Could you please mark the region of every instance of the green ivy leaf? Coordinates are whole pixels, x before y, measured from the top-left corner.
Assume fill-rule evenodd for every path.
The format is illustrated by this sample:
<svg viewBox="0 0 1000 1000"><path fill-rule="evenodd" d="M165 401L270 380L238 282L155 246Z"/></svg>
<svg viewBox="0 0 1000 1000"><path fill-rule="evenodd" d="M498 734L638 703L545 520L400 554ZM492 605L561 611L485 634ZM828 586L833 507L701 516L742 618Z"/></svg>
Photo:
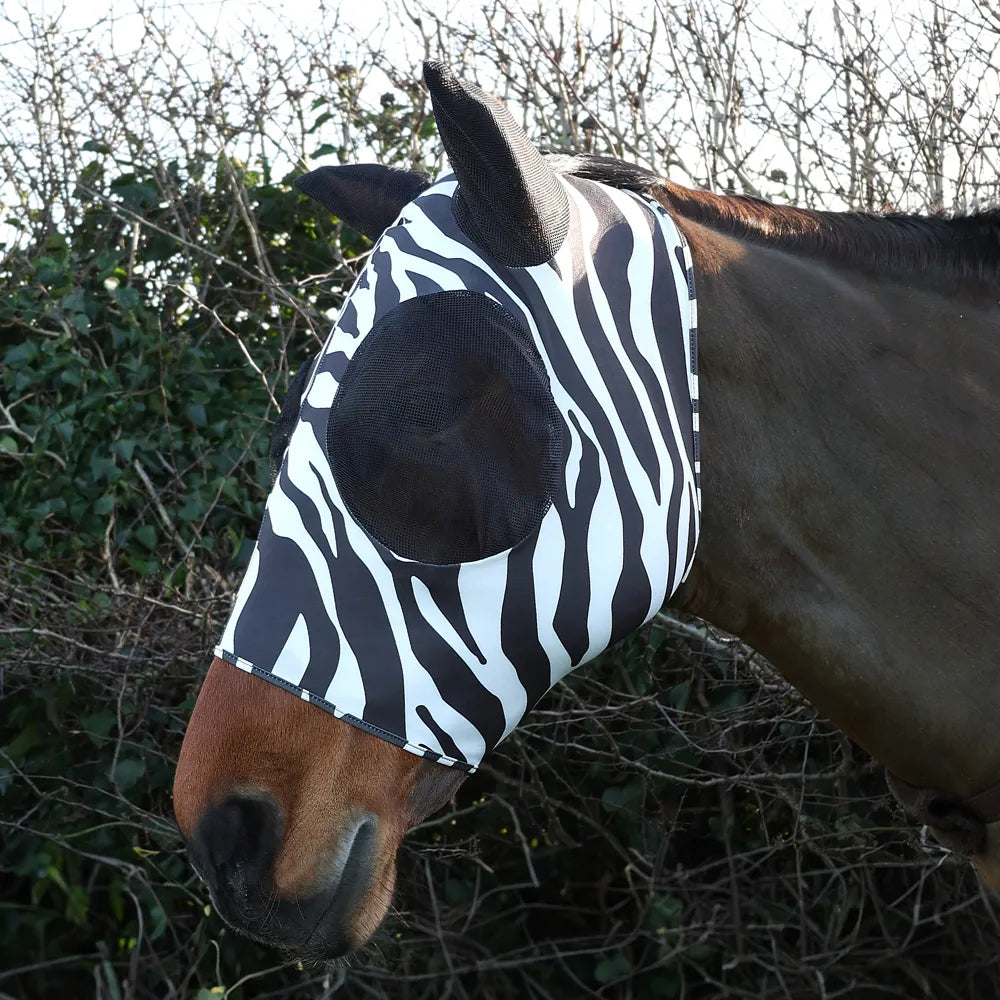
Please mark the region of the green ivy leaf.
<svg viewBox="0 0 1000 1000"><path fill-rule="evenodd" d="M185 408L185 412L189 419L197 426L204 426L208 423L204 404L197 402L188 404Z"/></svg>
<svg viewBox="0 0 1000 1000"><path fill-rule="evenodd" d="M126 464L131 463L136 446L136 441L131 438L120 438L111 445L111 451L121 457Z"/></svg>
<svg viewBox="0 0 1000 1000"><path fill-rule="evenodd" d="M691 680L686 680L670 688L667 692L667 699L670 705L682 711L687 708L692 686Z"/></svg>
<svg viewBox="0 0 1000 1000"><path fill-rule="evenodd" d="M613 956L598 963L594 972L594 978L600 983L607 983L628 975L632 970L632 962L624 952L619 952Z"/></svg>
<svg viewBox="0 0 1000 1000"><path fill-rule="evenodd" d="M149 550L151 551L156 548L157 533L155 527L150 524L144 524L135 529L133 533L135 538Z"/></svg>
<svg viewBox="0 0 1000 1000"><path fill-rule="evenodd" d="M137 290L131 286L125 286L114 289L113 294L115 299L121 308L126 311L134 310L140 303L141 299Z"/></svg>
<svg viewBox="0 0 1000 1000"><path fill-rule="evenodd" d="M634 781L621 786L611 786L605 789L602 795L602 803L607 812L617 812L634 806L639 800L643 793L643 783L639 781Z"/></svg>
<svg viewBox="0 0 1000 1000"><path fill-rule="evenodd" d="M119 760L115 768L115 781L119 788L124 791L132 787L146 772L145 762L141 758L129 757L124 757Z"/></svg>
<svg viewBox="0 0 1000 1000"><path fill-rule="evenodd" d="M15 366L34 359L39 354L39 347L38 343L32 340L27 340L7 350L3 359L5 365Z"/></svg>
<svg viewBox="0 0 1000 1000"><path fill-rule="evenodd" d="M103 744L117 723L117 719L114 713L104 710L84 716L80 721L82 727L95 745L99 746Z"/></svg>
<svg viewBox="0 0 1000 1000"><path fill-rule="evenodd" d="M647 926L654 930L658 930L662 928L675 928L680 925L683 914L683 903L679 898L671 896L656 896L651 902L647 919Z"/></svg>

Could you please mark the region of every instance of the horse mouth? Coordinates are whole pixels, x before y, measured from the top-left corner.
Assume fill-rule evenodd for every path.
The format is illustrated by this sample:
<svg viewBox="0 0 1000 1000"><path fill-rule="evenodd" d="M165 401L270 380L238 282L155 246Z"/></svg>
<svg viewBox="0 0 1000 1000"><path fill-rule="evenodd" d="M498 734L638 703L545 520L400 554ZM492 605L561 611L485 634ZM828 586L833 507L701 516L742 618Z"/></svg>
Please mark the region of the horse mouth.
<svg viewBox="0 0 1000 1000"><path fill-rule="evenodd" d="M208 888L213 907L228 927L241 935L282 952L292 961L322 962L341 958L364 943L352 929L358 915L364 911L366 896L373 880L377 822L372 814L364 814L355 821L338 846L319 889L302 895L283 896L275 887L271 875L255 883L247 880L237 865L228 879L213 877L193 861L195 871Z"/></svg>
<svg viewBox="0 0 1000 1000"><path fill-rule="evenodd" d="M377 825L375 818L369 815L356 823L344 856L343 847L333 865L335 885L328 904L305 941L297 957L303 960L327 960L341 958L363 942L352 942L350 928L354 917L363 905L366 894L372 882Z"/></svg>

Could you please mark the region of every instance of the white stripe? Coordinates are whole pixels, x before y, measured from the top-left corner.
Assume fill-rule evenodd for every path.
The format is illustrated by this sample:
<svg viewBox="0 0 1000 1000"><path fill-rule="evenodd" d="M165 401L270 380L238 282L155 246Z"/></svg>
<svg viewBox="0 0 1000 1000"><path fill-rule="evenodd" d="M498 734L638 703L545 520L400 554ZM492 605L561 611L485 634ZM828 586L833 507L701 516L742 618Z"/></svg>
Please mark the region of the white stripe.
<svg viewBox="0 0 1000 1000"><path fill-rule="evenodd" d="M638 501L644 524L643 537L649 536L651 545L655 545L654 525L646 526L649 512L656 509L655 498L646 473L611 398L604 375L589 348L572 305L572 268L560 262L561 280L548 265L526 269L526 277L534 281L550 308L581 377L588 385L610 426L628 484ZM601 288L588 263L591 295L609 342L613 344L619 337ZM539 347L550 373L555 401L565 414L565 401L572 398L563 386L540 342ZM589 424L585 424L584 431L598 445L602 463L601 488L613 489L600 439ZM589 240L588 226L595 218L587 204L586 211L581 211L581 224L585 245ZM601 619L602 614L595 609L596 597L605 581L594 581L590 613ZM613 523L620 526L621 516L617 499L612 503L604 502L604 508L615 515ZM653 518L653 524L660 524L659 547L663 546L662 518ZM664 585L662 574L660 580L649 582L656 590ZM567 185L575 202L580 202L580 194ZM596 508L591 523L600 522ZM603 616L610 620L610 603ZM615 583L622 567L619 560Z"/></svg>
<svg viewBox="0 0 1000 1000"><path fill-rule="evenodd" d="M293 628L270 670L272 674L296 685L300 683L304 670L304 665L308 665L310 658L310 649L308 627L304 616L300 613L297 617Z"/></svg>
<svg viewBox="0 0 1000 1000"><path fill-rule="evenodd" d="M503 706L507 725L506 733L517 724L526 709L526 699L518 677L510 663L497 662L497 658L484 666L476 655L470 650L438 607L423 581L413 577L413 593L419 609L426 622L463 659L486 689L496 696Z"/></svg>
<svg viewBox="0 0 1000 1000"><path fill-rule="evenodd" d="M567 458L565 476L568 500L571 507L576 507L576 493L579 477L583 452L581 440L573 421L569 419L569 412L573 413L581 424L586 423L585 417L574 408L565 414L565 424L570 440L569 452Z"/></svg>
<svg viewBox="0 0 1000 1000"><path fill-rule="evenodd" d="M653 279L656 272L652 241L646 237L648 222L643 207L631 196L615 191L615 200L634 232L633 250L627 270L630 293L630 324L636 344L650 367L674 436L667 441L651 404L647 406L648 395L641 381L636 389L644 405L643 410L655 447L660 469L660 501L656 508L643 506L643 534L640 553L650 588L650 616L661 607L667 593L672 561L677 558L669 543L664 544L665 522L673 493L676 488L675 469L679 453L686 449L676 438L677 424L657 335L657 328L670 327L671 316L652 316ZM683 303L679 302L679 319L683 312ZM668 253L672 252L671 243L667 240ZM671 258L671 268L676 270Z"/></svg>
<svg viewBox="0 0 1000 1000"><path fill-rule="evenodd" d="M555 630L554 622L561 590L563 566L566 548L563 527L557 511L552 506L542 521L536 543L532 567L536 607L536 617L539 642L549 657L549 687L572 670L573 666L570 655Z"/></svg>
<svg viewBox="0 0 1000 1000"><path fill-rule="evenodd" d="M471 635L488 661L478 666L477 675L480 681L503 700L506 724L504 738L514 727L527 709L527 696L514 667L502 650L501 631L503 600L508 580L507 559L508 553L501 553L487 559L461 566L458 576L459 594Z"/></svg>
<svg viewBox="0 0 1000 1000"><path fill-rule="evenodd" d="M419 705L424 705L438 725L453 738L465 754L469 747L478 747L476 761L482 757L484 743L482 736L468 720L454 709L441 695L432 677L420 663L411 646L404 616L395 588L392 574L366 533L353 520L347 512L342 499L334 486L332 495L337 506L343 513L348 544L367 568L376 586L393 635L393 641L401 660L404 698L404 733L396 734L415 744L425 744L437 753L447 755L434 733L419 717L416 710ZM368 677L368 684L375 678Z"/></svg>
<svg viewBox="0 0 1000 1000"><path fill-rule="evenodd" d="M686 571L685 556L688 550L689 542L689 527L691 519L691 511L689 491L685 482L681 487L678 522L678 532L676 544L672 538L671 544L676 546L673 552L674 564L672 578L668 581L669 585L668 594L673 594L684 578Z"/></svg>
<svg viewBox="0 0 1000 1000"><path fill-rule="evenodd" d="M330 372L320 372L315 376L312 387L305 397L309 405L319 410L325 410L331 407L339 384Z"/></svg>
<svg viewBox="0 0 1000 1000"><path fill-rule="evenodd" d="M238 590L231 614L219 643L220 647L235 655L234 640L236 626L246 604L253 590L257 580L260 562L259 548L256 544L248 564L245 575Z"/></svg>
<svg viewBox="0 0 1000 1000"><path fill-rule="evenodd" d="M314 579L323 599L323 607L341 639L341 648L332 679L325 691L316 693L337 705L343 712L362 717L365 709L366 699L357 658L346 639L336 599L336 568L329 566L322 553L307 534L303 523L293 503L289 499L288 504L296 516L286 526L289 538L296 543L311 566L320 570L314 573ZM339 499L336 485L323 447L308 424L304 424L289 446L288 477L315 505L322 528L323 536L336 559L338 545L332 514L320 488L320 480L330 496ZM349 515L344 514L345 520L350 520Z"/></svg>
<svg viewBox="0 0 1000 1000"><path fill-rule="evenodd" d="M587 547L591 581L590 601L587 615L589 647L581 662L586 662L602 652L608 645L612 631L612 604L623 566L623 525L620 507L603 452L600 457L600 483L588 529Z"/></svg>

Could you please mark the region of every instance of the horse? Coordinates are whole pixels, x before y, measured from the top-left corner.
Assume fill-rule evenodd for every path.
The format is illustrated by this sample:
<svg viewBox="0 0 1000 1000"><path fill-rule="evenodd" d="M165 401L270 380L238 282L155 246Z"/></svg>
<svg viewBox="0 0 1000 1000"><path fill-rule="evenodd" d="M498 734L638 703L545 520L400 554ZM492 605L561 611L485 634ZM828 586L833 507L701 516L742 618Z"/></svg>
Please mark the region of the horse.
<svg viewBox="0 0 1000 1000"><path fill-rule="evenodd" d="M635 500L637 510L672 510L630 536L620 510L611 511L620 576L640 545L658 548L634 574L663 573L661 590L644 582L631 593L629 621L592 614L578 650L558 653L566 670L638 624L662 600L748 642L829 719L886 768L891 791L942 843L968 856L986 885L1000 891L1000 743L991 737L1000 681L987 640L998 628L1000 523L991 497L1000 460L1000 341L997 337L1000 213L948 218L810 211L687 189L615 159L540 155L498 99L429 62L424 75L454 178L434 183L421 173L371 166L320 168L297 184L358 230L399 247L438 211L433 260L402 296L379 275L358 278L323 361L304 368L288 392L271 451L288 462L311 399L326 392L331 432L308 465L330 506L318 514L286 484L264 518L274 553L253 566L251 588L278 581L256 605L237 598L239 625L261 648L282 634L266 670L223 645L211 663L187 728L174 782L174 809L192 861L224 919L243 933L302 958L329 959L357 949L375 932L392 900L397 850L407 830L451 799L464 777L544 691L552 678L527 672L498 696L490 654L471 660L440 568L482 573L483 612L465 608L486 634L531 619L515 643L552 665L552 609L542 591L498 605L487 600L492 572L528 547L536 566L579 558L580 538L557 551L542 540L572 458L577 508L589 468L613 476L612 446L598 456L581 425L571 427L537 316L515 317L505 292L439 291L469 253L504 286L530 277L577 302L596 259L622 273L642 256L667 303L633 287L600 322L614 326L651 304L652 343L694 364L690 349L666 345L680 319L697 327L698 382L679 376L662 398L635 390L650 425L628 434L630 442L655 438L656 475L634 462L635 496L675 477L683 500ZM413 674L369 684L363 711L324 697L332 657L348 698L360 672L399 663L399 623L370 611L361 574L324 599L283 571L283 516L339 566L368 543L416 582L406 592L433 627L427 701L403 719L397 703ZM339 600L343 629L304 635L302 601ZM598 221L571 260L566 205L588 200ZM445 342L482 330L483 361L465 365ZM433 438L433 448L411 455L381 439L412 428ZM596 391L587 414L595 427L629 390L624 381L613 399ZM399 403L388 423L365 401L370 390ZM290 680L285 657L304 647L310 663ZM395 360L415 343L437 353L430 362ZM529 301L529 311L558 313L547 294ZM635 386L643 364L659 365L648 350L629 370ZM663 555L648 525L673 533ZM458 466L434 467L434 455L464 455ZM676 435L655 437L669 410ZM602 370L627 363L607 348ZM352 614L363 623L360 644L350 636ZM481 452L494 457L488 476L477 464ZM347 508L327 497L335 479ZM414 404L409 380L424 386ZM388 450L395 478L384 480Z"/></svg>

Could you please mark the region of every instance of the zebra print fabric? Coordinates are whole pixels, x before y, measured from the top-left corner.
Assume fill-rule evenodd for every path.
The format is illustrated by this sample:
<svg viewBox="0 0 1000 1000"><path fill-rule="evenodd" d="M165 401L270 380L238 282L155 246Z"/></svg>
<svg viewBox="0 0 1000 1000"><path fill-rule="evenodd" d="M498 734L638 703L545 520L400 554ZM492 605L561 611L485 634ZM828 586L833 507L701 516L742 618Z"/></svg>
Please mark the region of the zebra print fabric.
<svg viewBox="0 0 1000 1000"><path fill-rule="evenodd" d="M457 226L451 204L457 182L449 175L418 196L379 240L345 303L311 376L261 527L260 536L215 655L411 752L469 771L508 734L552 684L651 618L690 570L699 531L699 486L695 292L691 259L684 239L663 207L634 193L562 176L571 205L570 232L552 261L516 269L492 263ZM359 527L341 497L326 449L326 431L338 387L359 346L386 312L412 297L464 289L489 296L525 325L544 363L562 423L564 461L555 497L536 530L507 551L462 564L435 565L402 558Z"/></svg>

